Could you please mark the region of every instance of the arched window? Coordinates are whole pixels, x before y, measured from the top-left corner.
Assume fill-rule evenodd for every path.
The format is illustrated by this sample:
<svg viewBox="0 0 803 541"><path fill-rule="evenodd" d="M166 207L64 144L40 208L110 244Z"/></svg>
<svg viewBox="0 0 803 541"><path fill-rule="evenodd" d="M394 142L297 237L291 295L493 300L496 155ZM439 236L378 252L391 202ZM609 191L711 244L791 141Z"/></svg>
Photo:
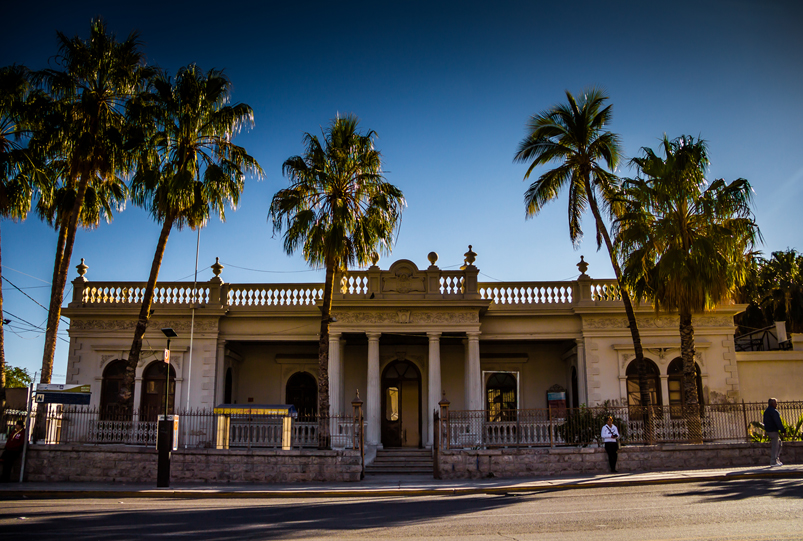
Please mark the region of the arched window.
<svg viewBox="0 0 803 541"><path fill-rule="evenodd" d="M309 416L315 416L317 413L317 383L315 379L311 374L304 372L297 372L290 377L286 385L286 396L285 403L294 405L300 417Z"/></svg>
<svg viewBox="0 0 803 541"><path fill-rule="evenodd" d="M646 378L647 388L650 394L650 400L652 405L662 405L661 389L660 382L660 373L656 365L652 360L645 358L644 361L646 365ZM632 361L628 366L626 370L628 403L629 406L641 406L641 399L639 383L638 368L636 361Z"/></svg>
<svg viewBox="0 0 803 541"><path fill-rule="evenodd" d="M141 400L140 404L141 410L140 416L142 420L151 421L156 421L159 415L165 414L165 394L166 370L168 365L162 361L155 361L148 366L143 373ZM175 391L175 370L171 364L169 368L168 415L174 413Z"/></svg>
<svg viewBox="0 0 803 541"><path fill-rule="evenodd" d="M667 370L670 412L673 417L683 417L682 408L686 403L686 398L683 390L684 388L683 381L684 377L683 368L683 359L679 357L673 360L669 365ZM698 404L702 407L704 404L703 397L701 372L698 364L695 362L696 382Z"/></svg>
<svg viewBox="0 0 803 541"><path fill-rule="evenodd" d="M125 373L126 365L126 360L114 360L104 368L101 388L100 407L101 408L100 415L102 420L110 420L117 419L122 413L129 413L120 411L119 402L119 393Z"/></svg>
<svg viewBox="0 0 803 541"><path fill-rule="evenodd" d="M507 373L493 373L488 378L486 385L486 390L488 417L490 421L496 421L511 420L507 418L515 415L515 411L518 407L517 396L517 379L515 374Z"/></svg>

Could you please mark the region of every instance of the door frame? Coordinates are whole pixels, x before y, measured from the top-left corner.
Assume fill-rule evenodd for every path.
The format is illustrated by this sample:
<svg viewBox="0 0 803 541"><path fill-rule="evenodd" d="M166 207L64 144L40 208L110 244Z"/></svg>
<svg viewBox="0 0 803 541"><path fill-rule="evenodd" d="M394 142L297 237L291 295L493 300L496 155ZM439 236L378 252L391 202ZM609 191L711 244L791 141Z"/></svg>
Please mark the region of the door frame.
<svg viewBox="0 0 803 541"><path fill-rule="evenodd" d="M417 376L418 392L418 417L417 421L419 436L419 443L417 448L423 448L425 436L422 430L422 413L423 407L422 388L423 384L422 377L422 372L415 362L406 358L404 359L396 359L388 363L383 369L380 378L381 407L380 422L380 442L386 449L388 446L385 441L381 441L384 433L382 429L386 422L385 418L387 405L387 384L386 373L391 366L398 364L407 363L414 369ZM401 397L400 398L400 405L399 409L400 421L402 420ZM394 377L393 381L406 381L404 380L398 380ZM409 379L407 381L413 381Z"/></svg>

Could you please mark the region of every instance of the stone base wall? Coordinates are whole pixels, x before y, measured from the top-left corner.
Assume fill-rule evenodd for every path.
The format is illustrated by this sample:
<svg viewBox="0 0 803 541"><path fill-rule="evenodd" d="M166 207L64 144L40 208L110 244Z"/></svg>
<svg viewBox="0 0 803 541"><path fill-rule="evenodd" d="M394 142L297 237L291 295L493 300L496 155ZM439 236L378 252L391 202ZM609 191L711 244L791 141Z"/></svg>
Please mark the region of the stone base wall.
<svg viewBox="0 0 803 541"><path fill-rule="evenodd" d="M441 450L438 459L441 479L483 478L490 477L509 478L540 477L556 475L589 474L605 473L609 471L607 455L603 447L582 448L519 448L488 450ZM650 446L626 446L619 449L617 470L621 472L634 472L705 469L741 466L769 466L770 444L748 443L706 444L701 445L669 444ZM786 464L803 464L803 442L784 442L780 458Z"/></svg>
<svg viewBox="0 0 803 541"><path fill-rule="evenodd" d="M189 449L172 452L171 461L171 482L230 483L296 483L318 481L356 482L360 480L361 464L359 451L349 450L328 451L310 450L235 450ZM117 446L55 445L30 445L28 451L24 480L32 482L93 482L116 483L154 483L157 475L157 451L153 449Z"/></svg>

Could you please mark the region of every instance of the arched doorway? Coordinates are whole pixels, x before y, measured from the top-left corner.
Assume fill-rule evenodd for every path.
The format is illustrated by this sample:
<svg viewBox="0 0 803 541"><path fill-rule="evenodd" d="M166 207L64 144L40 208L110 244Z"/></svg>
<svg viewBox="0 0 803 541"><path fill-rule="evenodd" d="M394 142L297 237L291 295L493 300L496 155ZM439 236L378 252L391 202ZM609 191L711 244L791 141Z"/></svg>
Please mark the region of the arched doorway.
<svg viewBox="0 0 803 541"><path fill-rule="evenodd" d="M156 421L158 416L165 414L165 385L167 364L162 361L155 361L148 366L143 373L143 382L140 406L141 410L140 419L148 421ZM168 414L174 413L175 391L175 380L176 374L172 364L169 368Z"/></svg>
<svg viewBox="0 0 803 541"><path fill-rule="evenodd" d="M286 395L285 404L290 404L294 405L300 417L313 417L317 415L317 383L315 379L311 374L304 372L297 372L290 377L286 385Z"/></svg>
<svg viewBox="0 0 803 541"><path fill-rule="evenodd" d="M382 417L381 426L383 447L421 447L421 376L416 366L408 361L394 361L385 368L382 377Z"/></svg>
<svg viewBox="0 0 803 541"><path fill-rule="evenodd" d="M488 421L514 421L518 406L518 398L517 394L518 388L516 374L504 372L492 373L488 378L486 384L486 393L488 417Z"/></svg>
<svg viewBox="0 0 803 541"><path fill-rule="evenodd" d="M651 405L656 406L662 406L662 401L660 378L660 372L656 364L648 358L644 358L646 369L646 383L650 398ZM641 406L641 398L637 363L634 359L627 367L626 372L626 381L628 401L628 406L632 407L637 406Z"/></svg>
<svg viewBox="0 0 803 541"><path fill-rule="evenodd" d="M114 360L104 368L101 388L100 407L100 418L103 420L115 420L121 417L126 418L130 418L130 407L125 412L119 405L119 393L124 377L127 364L125 360Z"/></svg>
<svg viewBox="0 0 803 541"><path fill-rule="evenodd" d="M683 407L686 403L686 398L683 391L684 387L683 359L677 356L669 365L667 369L669 398L670 413L673 418L679 418L683 417ZM699 366L695 361L695 374L698 403L702 412L704 412L704 407L701 372Z"/></svg>

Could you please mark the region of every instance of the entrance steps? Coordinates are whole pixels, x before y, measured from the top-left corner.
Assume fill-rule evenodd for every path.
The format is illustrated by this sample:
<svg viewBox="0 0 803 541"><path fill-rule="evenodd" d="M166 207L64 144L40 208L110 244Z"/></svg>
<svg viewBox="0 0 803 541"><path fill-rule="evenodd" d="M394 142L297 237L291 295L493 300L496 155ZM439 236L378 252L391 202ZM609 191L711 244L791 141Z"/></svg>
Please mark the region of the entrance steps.
<svg viewBox="0 0 803 541"><path fill-rule="evenodd" d="M366 475L372 474L381 475L393 474L410 475L433 474L433 462L432 451L428 449L406 448L386 448L377 450L377 454L375 460L370 464L365 467Z"/></svg>

